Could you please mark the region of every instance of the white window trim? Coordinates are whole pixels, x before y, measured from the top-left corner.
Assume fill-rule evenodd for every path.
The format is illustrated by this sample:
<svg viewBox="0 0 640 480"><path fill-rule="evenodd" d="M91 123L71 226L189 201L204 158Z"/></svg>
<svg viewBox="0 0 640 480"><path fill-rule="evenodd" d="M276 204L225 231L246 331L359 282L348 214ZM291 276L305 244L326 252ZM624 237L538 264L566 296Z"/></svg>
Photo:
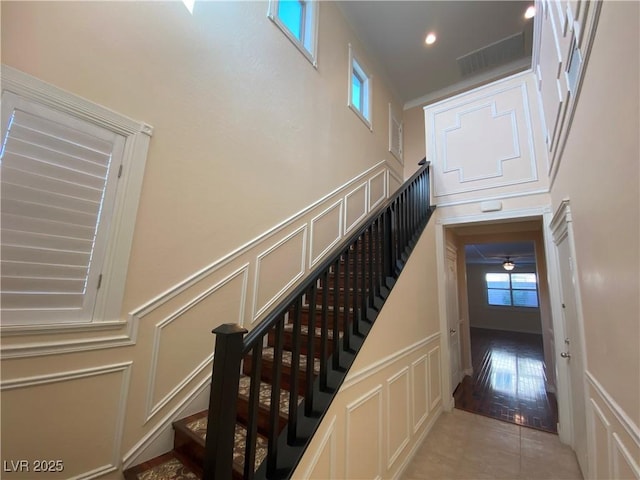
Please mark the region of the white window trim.
<svg viewBox="0 0 640 480"><path fill-rule="evenodd" d="M135 121L3 64L1 73L2 91L9 91L27 100L39 103L53 109L89 122L123 136L125 140L123 159L123 170L112 215L106 255L102 270L102 284L96 300L93 315L84 322L77 322L66 324L1 325L0 332L4 335L13 335L118 329L130 322L121 318L121 310L128 264L149 143L154 129L147 124Z"/></svg>
<svg viewBox="0 0 640 480"><path fill-rule="evenodd" d="M372 96L372 92L373 88L371 75L367 73L362 64L354 53L352 45L349 45L348 92L348 106L373 133ZM365 104L363 107L364 112L359 110L352 102L352 77L355 70L360 78L364 78L363 87L364 92L363 97Z"/></svg>
<svg viewBox="0 0 640 480"><path fill-rule="evenodd" d="M403 154L403 123L398 119L394 113L393 108L391 103L389 103L389 152L398 160L401 165L404 165ZM396 125L398 125L399 146L398 150L395 149L393 143L393 138L394 130Z"/></svg>
<svg viewBox="0 0 640 480"><path fill-rule="evenodd" d="M280 19L277 14L279 4L279 0L270 0L268 8L267 16L283 33L296 47L303 55L316 69L318 68L317 59L318 15L318 1L314 0L305 0L304 37L302 41L295 37L289 29Z"/></svg>

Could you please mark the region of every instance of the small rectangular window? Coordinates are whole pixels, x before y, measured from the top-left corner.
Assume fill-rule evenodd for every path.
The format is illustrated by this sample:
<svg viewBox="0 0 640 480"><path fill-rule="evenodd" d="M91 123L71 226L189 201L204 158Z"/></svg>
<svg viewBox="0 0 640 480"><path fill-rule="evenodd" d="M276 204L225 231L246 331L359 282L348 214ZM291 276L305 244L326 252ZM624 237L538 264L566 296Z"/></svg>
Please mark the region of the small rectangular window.
<svg viewBox="0 0 640 480"><path fill-rule="evenodd" d="M348 87L348 105L368 127L372 131L371 110L371 76L365 70L361 64L354 55L351 45L349 45L349 59L350 79Z"/></svg>
<svg viewBox="0 0 640 480"><path fill-rule="evenodd" d="M487 273L485 277L487 288L487 297L489 305L498 306L530 307L538 307L537 279L535 273Z"/></svg>
<svg viewBox="0 0 640 480"><path fill-rule="evenodd" d="M317 68L316 56L317 32L317 12L318 6L316 0L270 0L268 14L268 16L311 63Z"/></svg>

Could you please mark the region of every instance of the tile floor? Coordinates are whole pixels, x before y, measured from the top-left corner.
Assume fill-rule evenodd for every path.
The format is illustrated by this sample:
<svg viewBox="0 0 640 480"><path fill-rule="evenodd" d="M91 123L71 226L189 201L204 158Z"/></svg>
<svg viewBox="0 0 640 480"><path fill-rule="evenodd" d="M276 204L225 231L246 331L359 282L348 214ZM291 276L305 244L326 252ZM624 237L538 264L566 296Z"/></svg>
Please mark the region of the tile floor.
<svg viewBox="0 0 640 480"><path fill-rule="evenodd" d="M575 455L568 446L561 444L557 435L454 409L451 413L442 413L401 478L408 480L474 480L479 479L536 480L548 479L565 480L583 479Z"/></svg>

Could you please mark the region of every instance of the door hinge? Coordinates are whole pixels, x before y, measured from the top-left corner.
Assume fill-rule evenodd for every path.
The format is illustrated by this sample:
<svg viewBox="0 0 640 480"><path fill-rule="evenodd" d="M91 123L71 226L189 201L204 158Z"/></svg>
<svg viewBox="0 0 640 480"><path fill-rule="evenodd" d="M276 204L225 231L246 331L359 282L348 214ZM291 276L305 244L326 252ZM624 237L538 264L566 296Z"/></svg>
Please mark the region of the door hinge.
<svg viewBox="0 0 640 480"><path fill-rule="evenodd" d="M98 281L96 289L99 289L101 287L102 279L103 275L101 273L98 278Z"/></svg>
<svg viewBox="0 0 640 480"><path fill-rule="evenodd" d="M122 176L123 170L123 164L120 164L118 172L117 178L120 178Z"/></svg>

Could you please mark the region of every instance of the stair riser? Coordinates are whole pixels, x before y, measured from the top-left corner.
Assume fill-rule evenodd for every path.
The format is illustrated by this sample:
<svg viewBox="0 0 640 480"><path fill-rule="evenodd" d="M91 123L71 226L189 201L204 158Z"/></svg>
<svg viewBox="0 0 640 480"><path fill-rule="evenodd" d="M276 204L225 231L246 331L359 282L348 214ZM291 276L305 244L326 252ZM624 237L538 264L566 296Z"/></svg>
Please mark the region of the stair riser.
<svg viewBox="0 0 640 480"><path fill-rule="evenodd" d="M283 332L283 348L289 351L293 351L293 332ZM300 334L300 352L306 356L308 353L308 334ZM316 358L320 358L321 350L321 337L318 335L314 335L314 355ZM272 329L269 334L268 339L268 346L275 346L275 333ZM333 351L333 341L331 338L327 338L327 350L329 356Z"/></svg>
<svg viewBox="0 0 640 480"><path fill-rule="evenodd" d="M237 421L248 428L248 416L249 406L248 399L242 397L238 399L237 410ZM257 424L258 424L258 433L268 437L269 429L269 411L261 406L259 409ZM287 417L280 413L278 428L278 433L280 433L287 424Z"/></svg>
<svg viewBox="0 0 640 480"><path fill-rule="evenodd" d="M263 359L261 371L261 380L272 385L273 377L273 363L267 359ZM292 378L291 367L282 364L281 371L282 372L280 385L281 389L290 390ZM298 376L298 395L304 395L306 390L306 371L300 369ZM251 359L249 355L242 364L244 364L243 371L244 375L250 375L252 370Z"/></svg>

